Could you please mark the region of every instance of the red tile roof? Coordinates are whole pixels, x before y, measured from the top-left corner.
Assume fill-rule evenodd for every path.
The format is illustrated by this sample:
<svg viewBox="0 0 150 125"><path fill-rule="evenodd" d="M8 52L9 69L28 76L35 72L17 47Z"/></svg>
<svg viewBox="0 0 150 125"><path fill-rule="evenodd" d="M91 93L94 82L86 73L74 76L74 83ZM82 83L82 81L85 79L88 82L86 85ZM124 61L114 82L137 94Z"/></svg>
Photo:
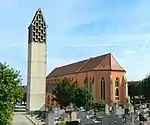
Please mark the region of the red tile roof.
<svg viewBox="0 0 150 125"><path fill-rule="evenodd" d="M113 54L109 53L107 54L91 58L81 61L67 65L60 67L54 69L47 77L52 77L56 76L67 75L78 72L82 72L91 70L95 70L96 66L97 67L107 59L110 59L106 61L108 61L110 66L108 67L111 67L106 70L117 70L122 71L126 72L125 71L118 63L112 55ZM99 68L98 70L100 70ZM107 57L109 58L106 58Z"/></svg>

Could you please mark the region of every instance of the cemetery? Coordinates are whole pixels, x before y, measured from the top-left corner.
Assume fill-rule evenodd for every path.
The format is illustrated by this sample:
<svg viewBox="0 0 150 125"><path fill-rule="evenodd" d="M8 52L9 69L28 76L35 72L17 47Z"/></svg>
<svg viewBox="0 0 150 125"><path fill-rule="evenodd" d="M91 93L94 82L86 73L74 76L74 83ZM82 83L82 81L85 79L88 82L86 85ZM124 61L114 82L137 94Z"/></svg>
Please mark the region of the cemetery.
<svg viewBox="0 0 150 125"><path fill-rule="evenodd" d="M149 120L149 107L148 109L146 105L139 105L138 110L134 110L134 108L131 104L127 107L124 107L124 108L117 105L114 105L113 109L114 111L112 114L109 109L110 107L107 105L105 105L105 110L103 111L96 111L96 114L94 109L91 109L87 111L82 107L77 110L76 111L71 103L66 109L54 108L50 111L42 112L36 111L38 112L34 112L34 116L33 114L29 116L37 125L80 125L78 124L83 125L139 125L141 122Z"/></svg>

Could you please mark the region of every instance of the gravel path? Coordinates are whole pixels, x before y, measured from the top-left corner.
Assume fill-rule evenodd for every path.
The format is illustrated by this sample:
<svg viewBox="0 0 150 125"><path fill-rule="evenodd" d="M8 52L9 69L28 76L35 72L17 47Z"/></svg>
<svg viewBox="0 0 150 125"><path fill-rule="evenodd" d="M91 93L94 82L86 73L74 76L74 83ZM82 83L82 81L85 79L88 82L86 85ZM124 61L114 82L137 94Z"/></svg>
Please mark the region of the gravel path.
<svg viewBox="0 0 150 125"><path fill-rule="evenodd" d="M33 125L26 117L26 112L15 112L14 115L13 125Z"/></svg>

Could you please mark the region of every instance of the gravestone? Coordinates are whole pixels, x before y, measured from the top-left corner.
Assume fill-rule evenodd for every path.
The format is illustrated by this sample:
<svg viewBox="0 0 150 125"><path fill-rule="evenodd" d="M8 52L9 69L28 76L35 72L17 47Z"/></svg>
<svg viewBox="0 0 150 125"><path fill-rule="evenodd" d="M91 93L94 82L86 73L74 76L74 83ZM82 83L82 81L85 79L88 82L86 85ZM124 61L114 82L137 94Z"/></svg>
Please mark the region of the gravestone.
<svg viewBox="0 0 150 125"><path fill-rule="evenodd" d="M53 108L52 110L54 113L55 118L56 117L60 117L60 108Z"/></svg>
<svg viewBox="0 0 150 125"><path fill-rule="evenodd" d="M108 115L109 115L109 107L107 103L105 106L105 114Z"/></svg>
<svg viewBox="0 0 150 125"><path fill-rule="evenodd" d="M95 114L93 109L92 109L90 110L89 110L88 114L90 115L94 115Z"/></svg>
<svg viewBox="0 0 150 125"><path fill-rule="evenodd" d="M132 119L131 124L134 125L135 124L135 120L134 115L132 112L131 117Z"/></svg>
<svg viewBox="0 0 150 125"><path fill-rule="evenodd" d="M54 111L50 111L49 113L48 111L47 124L48 125L54 125L54 119L55 115L54 117Z"/></svg>
<svg viewBox="0 0 150 125"><path fill-rule="evenodd" d="M71 115L71 121L73 121L77 119L77 113L76 112L72 112Z"/></svg>
<svg viewBox="0 0 150 125"><path fill-rule="evenodd" d="M113 110L115 115L117 114L117 104L114 104L113 106Z"/></svg>

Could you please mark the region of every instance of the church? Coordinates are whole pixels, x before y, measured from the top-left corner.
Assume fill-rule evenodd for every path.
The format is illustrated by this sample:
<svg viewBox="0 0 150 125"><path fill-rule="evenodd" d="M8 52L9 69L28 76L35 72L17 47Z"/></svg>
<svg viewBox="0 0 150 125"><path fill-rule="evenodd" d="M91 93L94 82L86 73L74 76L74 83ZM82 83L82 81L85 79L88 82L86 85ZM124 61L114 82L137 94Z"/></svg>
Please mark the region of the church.
<svg viewBox="0 0 150 125"><path fill-rule="evenodd" d="M116 103L121 104L125 104L126 100L128 97L128 86L125 75L126 71L122 68L111 53L109 53L95 57L93 57L70 64L65 66L57 67L51 72L46 76L47 51L47 25L42 12L40 7L36 12L28 28L28 51L27 84L27 111L43 110L47 107L51 107L56 106L56 102L51 100L53 99L52 91L56 86L62 78L67 77L73 79L76 83L76 87L86 87L91 93L95 102L102 100L105 100L105 103L109 105L109 104Z"/></svg>
<svg viewBox="0 0 150 125"><path fill-rule="evenodd" d="M56 87L57 83L59 83L60 79L64 78L65 77L72 78L75 82L76 80L76 87L86 87L91 93L93 97L95 102L101 100L105 100L105 103L109 105L109 104L113 103L124 104L126 100L128 97L128 88L126 79L125 75L126 71L122 68L111 53L106 54L95 57L92 57L88 59L77 62L67 65L59 67L56 67L46 78L46 93L45 106L48 107L56 106L56 102L52 101L53 96L51 93L54 87Z"/></svg>

